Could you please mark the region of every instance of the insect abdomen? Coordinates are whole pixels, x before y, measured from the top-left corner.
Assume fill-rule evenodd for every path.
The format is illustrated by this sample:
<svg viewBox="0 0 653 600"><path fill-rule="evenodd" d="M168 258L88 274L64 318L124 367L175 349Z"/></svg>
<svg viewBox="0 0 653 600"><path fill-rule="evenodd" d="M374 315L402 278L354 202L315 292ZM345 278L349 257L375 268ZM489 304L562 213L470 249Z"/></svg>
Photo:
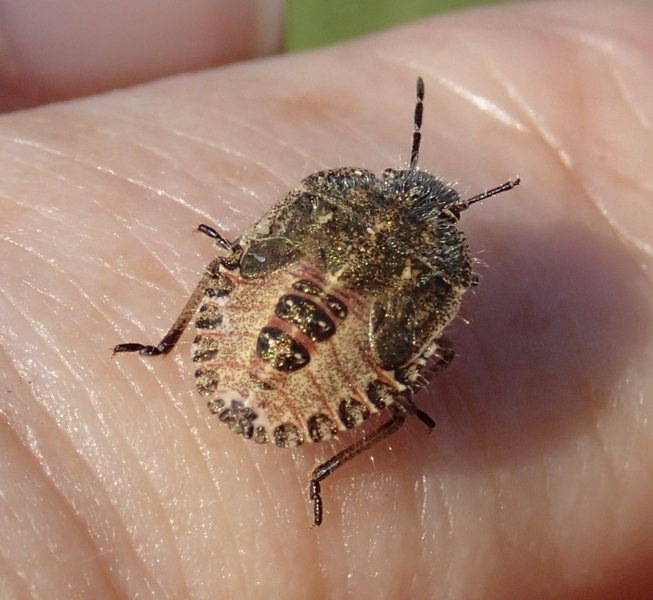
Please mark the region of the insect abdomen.
<svg viewBox="0 0 653 600"><path fill-rule="evenodd" d="M393 394L398 392L389 375L379 371L370 358L366 316L370 308L362 299L332 289L310 269L297 268L290 271L281 271L255 283L234 279L233 291L224 299L205 298L198 310L196 324L198 331L192 350L193 360L197 363L196 384L199 393L209 398L209 408L235 432L261 443L272 442L283 448L328 439L339 431L356 427L372 413L382 410L393 401Z"/></svg>

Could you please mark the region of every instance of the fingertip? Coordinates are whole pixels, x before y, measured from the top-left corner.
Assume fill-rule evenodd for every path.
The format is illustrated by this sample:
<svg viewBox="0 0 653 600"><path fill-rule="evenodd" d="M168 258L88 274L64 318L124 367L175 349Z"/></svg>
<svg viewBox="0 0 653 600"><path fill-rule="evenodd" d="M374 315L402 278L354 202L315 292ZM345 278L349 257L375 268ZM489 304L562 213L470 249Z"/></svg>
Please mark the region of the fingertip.
<svg viewBox="0 0 653 600"><path fill-rule="evenodd" d="M183 72L199 70L275 52L281 48L283 7L279 0L189 0L183 3L171 1L156 3L156 8L146 0L92 0L81 4L72 0L57 0L45 3L34 0L8 0L3 4L0 31L0 110L11 110L123 87Z"/></svg>
<svg viewBox="0 0 653 600"><path fill-rule="evenodd" d="M257 0L256 5L257 24L258 30L255 41L254 52L255 56L265 56L277 53L282 50L283 44L284 24L285 10L282 0Z"/></svg>

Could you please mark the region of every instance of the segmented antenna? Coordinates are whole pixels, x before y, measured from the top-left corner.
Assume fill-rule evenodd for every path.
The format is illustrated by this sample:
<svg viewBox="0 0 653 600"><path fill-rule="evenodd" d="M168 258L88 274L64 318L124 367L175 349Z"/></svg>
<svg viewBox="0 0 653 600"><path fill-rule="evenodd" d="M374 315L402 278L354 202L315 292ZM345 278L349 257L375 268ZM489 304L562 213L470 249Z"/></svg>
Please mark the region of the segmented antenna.
<svg viewBox="0 0 653 600"><path fill-rule="evenodd" d="M423 115L424 83L422 78L418 75L416 90L416 102L414 116L414 130L412 140L412 144L410 166L411 171L417 169L421 139L421 128ZM450 208L460 211L464 210L473 204L481 201L503 192L510 190L520 184L520 178L510 181L468 199L458 199Z"/></svg>
<svg viewBox="0 0 653 600"><path fill-rule="evenodd" d="M414 117L414 131L412 141L412 145L410 165L410 169L413 170L417 168L418 158L421 139L421 130L423 111L424 87L424 83L422 78L418 76L417 80L416 103Z"/></svg>
<svg viewBox="0 0 653 600"><path fill-rule="evenodd" d="M465 210L471 205L503 192L513 189L516 186L520 184L520 177L507 182L499 186L467 199L461 199L456 202L456 205L459 210Z"/></svg>

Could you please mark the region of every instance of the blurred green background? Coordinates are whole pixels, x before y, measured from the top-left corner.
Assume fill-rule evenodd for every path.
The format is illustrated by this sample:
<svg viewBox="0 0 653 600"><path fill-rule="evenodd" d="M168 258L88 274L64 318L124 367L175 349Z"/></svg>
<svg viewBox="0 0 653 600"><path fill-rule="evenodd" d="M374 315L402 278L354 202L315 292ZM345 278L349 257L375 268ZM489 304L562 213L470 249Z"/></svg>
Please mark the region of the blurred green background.
<svg viewBox="0 0 653 600"><path fill-rule="evenodd" d="M497 4L507 0L286 0L287 18L286 48L291 51L300 50L322 46L366 34L442 12L480 5Z"/></svg>

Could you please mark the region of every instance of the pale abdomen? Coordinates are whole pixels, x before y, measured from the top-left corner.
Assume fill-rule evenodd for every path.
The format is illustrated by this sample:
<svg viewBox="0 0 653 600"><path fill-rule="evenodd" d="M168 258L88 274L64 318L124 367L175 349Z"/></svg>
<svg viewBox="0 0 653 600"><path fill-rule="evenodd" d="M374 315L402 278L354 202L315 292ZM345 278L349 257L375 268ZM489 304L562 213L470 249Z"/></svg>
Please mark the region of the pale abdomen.
<svg viewBox="0 0 653 600"><path fill-rule="evenodd" d="M224 297L206 297L200 306L196 320L198 335L193 343L192 356L197 365L196 383L199 393L209 399L209 408L234 431L259 443L272 442L284 448L327 439L339 431L357 426L372 413L381 410L393 402L393 396L404 389L391 375L380 370L372 361L369 343L369 302L328 282L308 265L275 273L265 279L241 280L237 271L224 275L235 283Z"/></svg>

